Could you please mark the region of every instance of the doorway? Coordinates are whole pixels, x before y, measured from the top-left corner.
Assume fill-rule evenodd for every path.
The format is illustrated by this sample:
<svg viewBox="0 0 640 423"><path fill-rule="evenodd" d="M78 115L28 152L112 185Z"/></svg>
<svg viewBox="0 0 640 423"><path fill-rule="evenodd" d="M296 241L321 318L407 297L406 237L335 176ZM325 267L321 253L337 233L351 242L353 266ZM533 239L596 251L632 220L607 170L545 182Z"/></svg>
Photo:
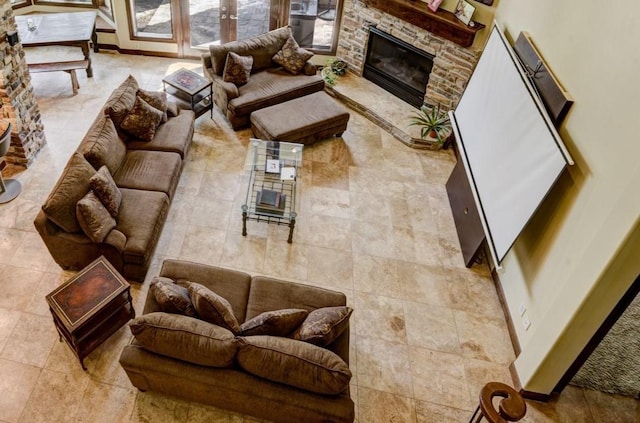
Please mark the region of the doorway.
<svg viewBox="0 0 640 423"><path fill-rule="evenodd" d="M195 56L199 57L204 49L211 44L221 44L231 41L244 39L267 32L271 29L271 19L272 0L180 0L180 18L176 25L178 36L179 55L182 57Z"/></svg>

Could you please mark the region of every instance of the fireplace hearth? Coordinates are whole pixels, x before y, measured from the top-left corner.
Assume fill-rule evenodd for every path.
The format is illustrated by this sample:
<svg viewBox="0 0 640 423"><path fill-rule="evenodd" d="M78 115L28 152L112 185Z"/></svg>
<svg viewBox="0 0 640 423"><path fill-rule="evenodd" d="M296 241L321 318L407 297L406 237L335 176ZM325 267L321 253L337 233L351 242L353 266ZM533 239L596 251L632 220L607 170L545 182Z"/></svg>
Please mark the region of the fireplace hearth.
<svg viewBox="0 0 640 423"><path fill-rule="evenodd" d="M363 70L364 77L417 108L423 105L430 73L433 67L434 56L372 26L369 30L369 39L367 53Z"/></svg>

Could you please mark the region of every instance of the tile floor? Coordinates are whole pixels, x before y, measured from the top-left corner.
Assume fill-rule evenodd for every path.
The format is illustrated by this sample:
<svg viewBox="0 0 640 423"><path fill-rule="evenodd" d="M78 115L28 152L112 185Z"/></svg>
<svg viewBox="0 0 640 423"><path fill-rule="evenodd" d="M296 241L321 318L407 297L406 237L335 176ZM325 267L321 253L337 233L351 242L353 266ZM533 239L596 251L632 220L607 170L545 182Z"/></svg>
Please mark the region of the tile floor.
<svg viewBox="0 0 640 423"><path fill-rule="evenodd" d="M322 142L305 149L300 216L292 245L286 244L287 228L251 222L247 238L241 236L240 204L243 193L243 167L250 131L233 132L220 115L199 117L188 159L146 282L131 284L136 308L140 313L150 277L156 274L163 259L169 257L209 263L344 291L355 311L352 317L352 394L359 423L405 422L410 423L468 422L481 387L488 381L512 382L506 367L515 358L493 284L484 266L467 269L463 266L444 186L454 161L450 153L412 150L354 112L343 138ZM13 172L22 183L24 192L14 201L0 207L0 422L256 422L245 416L134 389L118 364L119 351L132 337L125 326L85 360L88 370L84 372L66 345L59 342L44 299L47 293L74 274L60 270L50 257L33 226L33 218L108 95L130 73L147 89L162 89L161 77L183 66L199 70L199 62L104 53L94 55L94 78L80 75L80 94L72 97L69 77L65 72L34 75L33 80L49 142L28 170ZM559 398L545 404L530 402L525 422L639 422L640 402L569 386ZM59 58L79 54L73 50L28 51L31 62L52 53Z"/></svg>

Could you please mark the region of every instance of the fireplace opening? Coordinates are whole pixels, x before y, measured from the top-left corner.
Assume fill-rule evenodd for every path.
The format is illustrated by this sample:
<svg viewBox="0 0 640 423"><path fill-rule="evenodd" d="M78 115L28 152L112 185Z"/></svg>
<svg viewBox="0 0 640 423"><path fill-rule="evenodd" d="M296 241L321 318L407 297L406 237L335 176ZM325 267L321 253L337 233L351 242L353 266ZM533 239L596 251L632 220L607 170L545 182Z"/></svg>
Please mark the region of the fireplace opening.
<svg viewBox="0 0 640 423"><path fill-rule="evenodd" d="M430 73L432 69L434 56L421 50L374 27L369 27L369 39L363 74L364 77L417 108L422 107Z"/></svg>

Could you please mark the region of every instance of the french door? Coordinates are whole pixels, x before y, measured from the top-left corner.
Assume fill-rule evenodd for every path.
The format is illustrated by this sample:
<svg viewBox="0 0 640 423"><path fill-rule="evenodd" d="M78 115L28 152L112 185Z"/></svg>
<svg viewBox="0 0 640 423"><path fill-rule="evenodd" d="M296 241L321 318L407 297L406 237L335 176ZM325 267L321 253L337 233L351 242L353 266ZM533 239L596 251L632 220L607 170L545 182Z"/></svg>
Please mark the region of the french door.
<svg viewBox="0 0 640 423"><path fill-rule="evenodd" d="M179 55L183 57L199 57L209 44L221 44L226 42L248 38L268 31L277 27L279 20L278 16L282 8L279 3L289 3L288 0L179 0L179 21L176 25L179 50Z"/></svg>

